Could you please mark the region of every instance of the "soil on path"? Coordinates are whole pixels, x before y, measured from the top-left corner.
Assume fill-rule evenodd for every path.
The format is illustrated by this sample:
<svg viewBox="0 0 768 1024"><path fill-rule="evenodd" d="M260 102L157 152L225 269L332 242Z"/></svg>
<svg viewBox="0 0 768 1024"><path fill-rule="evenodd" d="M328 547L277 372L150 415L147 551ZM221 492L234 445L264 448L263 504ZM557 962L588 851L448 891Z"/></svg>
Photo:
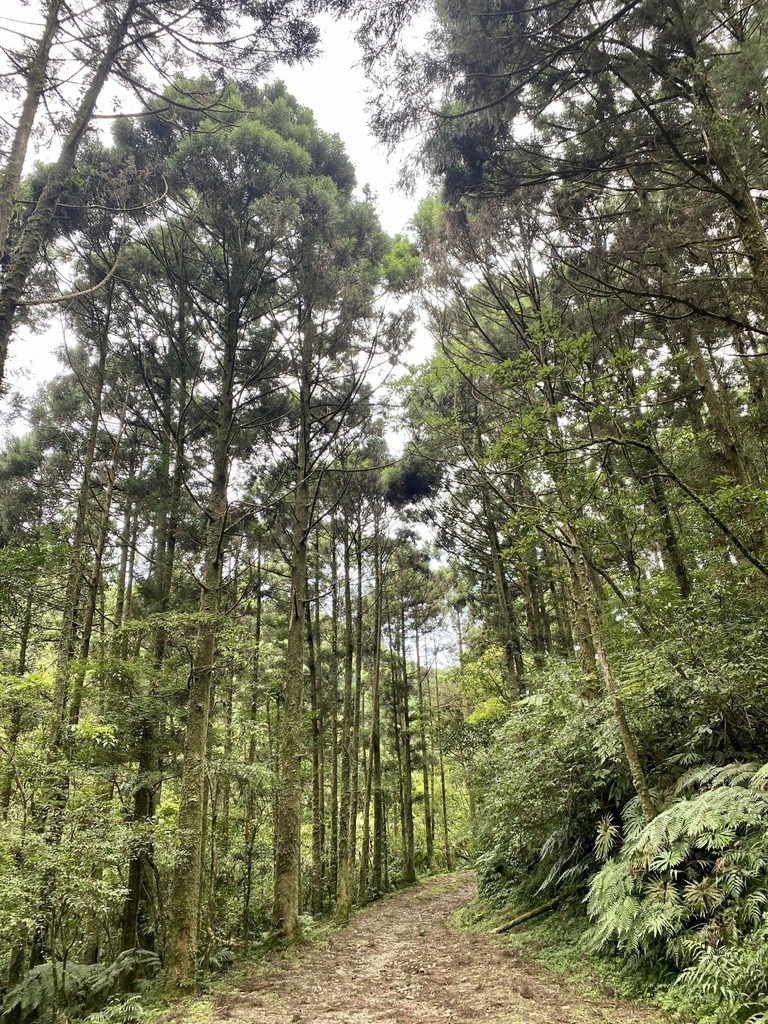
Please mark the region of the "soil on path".
<svg viewBox="0 0 768 1024"><path fill-rule="evenodd" d="M323 948L307 946L220 1000L211 1017L212 1024L460 1024L608 1024L652 1024L661 1018L646 1007L604 999L584 999L565 980L507 950L502 940L451 928L450 917L476 895L471 875L438 877L387 899L353 918L349 928L336 933Z"/></svg>

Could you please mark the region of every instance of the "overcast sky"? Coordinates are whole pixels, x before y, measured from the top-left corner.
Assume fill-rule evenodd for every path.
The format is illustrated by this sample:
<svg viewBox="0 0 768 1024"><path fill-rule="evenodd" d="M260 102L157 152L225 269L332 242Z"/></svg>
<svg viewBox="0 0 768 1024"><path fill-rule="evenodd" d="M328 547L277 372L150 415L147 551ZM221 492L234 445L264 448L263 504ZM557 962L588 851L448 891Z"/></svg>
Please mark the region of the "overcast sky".
<svg viewBox="0 0 768 1024"><path fill-rule="evenodd" d="M359 58L359 49L353 38L350 23L323 18L321 24L323 54L312 64L305 67L281 68L276 75L284 80L289 89L301 103L311 108L320 127L325 131L339 134L356 169L359 185L369 184L377 195L380 218L385 229L391 234L402 231L414 213L418 201L428 190L425 182L417 183L415 198L393 191L400 159L397 155L388 160L384 151L368 131L365 105L367 84L361 69L355 66Z"/></svg>

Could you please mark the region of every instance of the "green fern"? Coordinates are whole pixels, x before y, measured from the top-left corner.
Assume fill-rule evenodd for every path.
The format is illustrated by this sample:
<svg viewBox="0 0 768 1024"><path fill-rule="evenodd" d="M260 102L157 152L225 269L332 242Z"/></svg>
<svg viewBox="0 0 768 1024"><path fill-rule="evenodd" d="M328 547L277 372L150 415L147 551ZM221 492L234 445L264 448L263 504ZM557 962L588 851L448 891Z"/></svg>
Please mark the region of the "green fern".
<svg viewBox="0 0 768 1024"><path fill-rule="evenodd" d="M157 954L143 949L132 949L123 952L112 962L104 964L86 965L69 962L65 965L60 962L42 964L29 971L14 988L8 992L3 1003L2 1020L9 1020L18 1015L22 1018L32 1017L43 1024L55 1018L59 1010L67 1010L69 1016L78 1016L103 1007L129 976L139 969L149 975L158 974L160 963Z"/></svg>
<svg viewBox="0 0 768 1024"><path fill-rule="evenodd" d="M723 766L700 766L687 772L677 783L674 799L650 822L639 822L635 800L625 811L625 843L618 854L606 862L591 882L587 902L595 943L611 942L632 957L652 953L681 968L678 984L689 992L698 992L720 1003L725 1020L747 1008L757 1024L768 1011L765 980L768 969L768 766L740 763ZM608 825L601 822L603 847L608 843Z"/></svg>
<svg viewBox="0 0 768 1024"><path fill-rule="evenodd" d="M738 942L724 943L717 948L711 947L703 951L699 958L680 975L676 984L679 989L697 990L715 998L721 1005L726 1020L743 1021L746 1013L750 1013L749 1024L768 1023L768 993L765 982L768 971L768 927L765 923L746 936L740 936Z"/></svg>
<svg viewBox="0 0 768 1024"><path fill-rule="evenodd" d="M123 998L112 1000L106 1008L84 1018L83 1024L138 1024L146 1013L139 995L125 995Z"/></svg>
<svg viewBox="0 0 768 1024"><path fill-rule="evenodd" d="M598 824L595 845L595 851L598 859L602 861L606 860L616 846L617 846L621 836L620 828L614 823L611 815L605 815Z"/></svg>

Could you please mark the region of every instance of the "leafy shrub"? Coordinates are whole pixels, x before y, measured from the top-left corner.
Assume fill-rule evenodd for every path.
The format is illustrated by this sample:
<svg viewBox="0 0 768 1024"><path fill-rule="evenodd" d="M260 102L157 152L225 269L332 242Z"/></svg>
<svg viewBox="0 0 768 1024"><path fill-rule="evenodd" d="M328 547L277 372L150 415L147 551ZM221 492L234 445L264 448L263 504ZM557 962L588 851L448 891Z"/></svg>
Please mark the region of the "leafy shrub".
<svg viewBox="0 0 768 1024"><path fill-rule="evenodd" d="M601 816L621 806L631 791L631 783L623 761L620 742L607 703L583 694L583 674L566 666L554 665L535 679L536 690L517 703L505 721L497 725L475 757L475 790L480 796L478 811L478 847L483 851L476 863L483 895L503 898L507 887L522 884L530 889L551 890L564 885L585 885L588 874L598 866L593 849L594 824Z"/></svg>

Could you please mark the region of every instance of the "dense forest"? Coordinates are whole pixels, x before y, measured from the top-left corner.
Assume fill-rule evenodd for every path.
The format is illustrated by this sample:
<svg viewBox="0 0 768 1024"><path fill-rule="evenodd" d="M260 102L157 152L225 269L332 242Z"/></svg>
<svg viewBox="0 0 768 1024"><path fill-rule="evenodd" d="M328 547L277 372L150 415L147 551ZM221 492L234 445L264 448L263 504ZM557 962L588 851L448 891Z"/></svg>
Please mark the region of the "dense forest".
<svg viewBox="0 0 768 1024"><path fill-rule="evenodd" d="M689 1020L768 1022L768 7L760 0L436 0L435 5L358 1L39 2L3 40L0 206L0 378L13 347L62 323L61 371L26 399L5 372L0 482L0 991L3 1021L138 1020L146 993L180 994L273 941L296 942L324 915L343 926L357 907L429 873L474 866L483 896L497 907L569 907L582 918L584 943L633 963L652 987L664 982ZM318 12L354 19L372 89L372 125L384 145L421 139L402 175L429 174L433 189L401 236L386 235L343 147L271 73L276 63L312 59ZM419 317L429 326L433 355L414 366L409 350ZM117 89L131 113L105 114ZM431 24L417 47L410 18Z"/></svg>

